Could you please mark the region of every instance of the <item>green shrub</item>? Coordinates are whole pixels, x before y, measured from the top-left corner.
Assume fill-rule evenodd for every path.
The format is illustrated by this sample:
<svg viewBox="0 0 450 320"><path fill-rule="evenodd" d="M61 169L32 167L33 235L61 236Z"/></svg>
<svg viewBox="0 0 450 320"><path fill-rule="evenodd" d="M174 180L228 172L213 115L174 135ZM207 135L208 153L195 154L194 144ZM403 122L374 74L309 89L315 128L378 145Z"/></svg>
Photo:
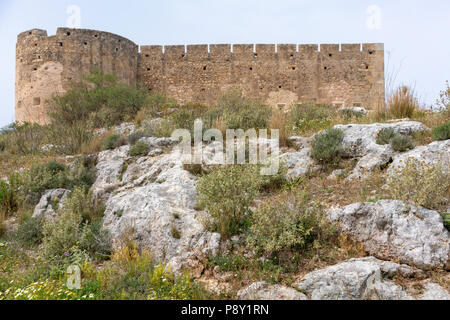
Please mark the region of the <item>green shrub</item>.
<svg viewBox="0 0 450 320"><path fill-rule="evenodd" d="M203 117L204 114L208 111L207 107L201 104L197 103L189 103L182 106L176 111L169 116L169 118L175 130L176 129L187 129L191 131L193 130L195 120Z"/></svg>
<svg viewBox="0 0 450 320"><path fill-rule="evenodd" d="M81 265L86 261L100 256L107 257L110 251L110 242L108 233L101 228L99 222L103 213L103 207L93 202L91 193L86 193L84 188L76 188L69 199L65 202L63 207L60 211L57 219L45 221L43 228L42 258L54 267L56 272L65 270L67 266L72 264Z"/></svg>
<svg viewBox="0 0 450 320"><path fill-rule="evenodd" d="M53 96L49 103L51 110L50 116L53 122L70 126L79 121L90 124L92 128L110 126L123 122L132 120L136 114L147 102L147 90L131 85L119 82L117 76L110 74L101 74L97 69L92 74L85 77L83 81L74 85L72 89L60 96Z"/></svg>
<svg viewBox="0 0 450 320"><path fill-rule="evenodd" d="M449 121L433 129L432 135L434 140L439 141L447 140L450 139L450 121Z"/></svg>
<svg viewBox="0 0 450 320"><path fill-rule="evenodd" d="M348 120L352 118L361 118L365 115L364 112L351 109L344 109L340 110L340 112L343 117Z"/></svg>
<svg viewBox="0 0 450 320"><path fill-rule="evenodd" d="M448 164L439 163L435 165L431 165L413 158L408 158L402 166L393 170L387 180L390 194L393 199L413 202L417 205L432 209L438 209L441 203L444 198L449 198L450 192L450 172L448 169Z"/></svg>
<svg viewBox="0 0 450 320"><path fill-rule="evenodd" d="M146 136L145 132L141 131L137 131L132 133L127 137L127 141L129 145L133 145L140 139Z"/></svg>
<svg viewBox="0 0 450 320"><path fill-rule="evenodd" d="M276 254L282 251L288 251L293 249L300 250L304 249L307 245L312 244L316 247L332 238L336 235L336 228L326 219L326 215L320 206L310 202L309 195L304 191L297 191L290 193L282 193L259 207L252 215L250 221L251 224L247 240L248 246L261 254Z"/></svg>
<svg viewBox="0 0 450 320"><path fill-rule="evenodd" d="M117 134L113 134L106 139L104 143L104 149L106 150L110 150L115 149L125 144L126 144L125 140L122 136Z"/></svg>
<svg viewBox="0 0 450 320"><path fill-rule="evenodd" d="M290 114L291 122L300 132L319 131L328 128L331 124L333 119L336 115L336 110L329 107L325 105L305 104L297 104L291 108Z"/></svg>
<svg viewBox="0 0 450 320"><path fill-rule="evenodd" d="M44 221L43 217L34 217L28 216L20 222L17 230L14 235L15 240L17 240L22 246L28 247L41 244L43 237L43 227Z"/></svg>
<svg viewBox="0 0 450 320"><path fill-rule="evenodd" d="M264 177L259 175L259 171L255 166L243 165L231 165L224 167L219 167L199 179L197 186L199 205L207 211L211 215L212 221L206 221L206 225L210 230L220 232L225 238L244 231L248 225L248 218L253 201L258 194L260 188Z"/></svg>
<svg viewBox="0 0 450 320"><path fill-rule="evenodd" d="M404 152L407 151L414 149L414 144L411 137L406 135L396 134L391 140L391 145L394 151L400 152Z"/></svg>
<svg viewBox="0 0 450 320"><path fill-rule="evenodd" d="M270 116L270 108L259 101L253 100L243 96L241 92L236 90L232 90L219 97L216 107L207 115L204 116L210 124L215 120L219 119L223 120L226 129L241 129L246 130L252 128L258 129L259 128L267 128Z"/></svg>
<svg viewBox="0 0 450 320"><path fill-rule="evenodd" d="M450 231L450 213L442 213L442 216L444 221L444 225L446 228L446 229Z"/></svg>
<svg viewBox="0 0 450 320"><path fill-rule="evenodd" d="M383 145L390 144L391 140L395 137L396 133L395 133L394 129L390 128L383 128L378 134L377 136L376 143L380 145Z"/></svg>
<svg viewBox="0 0 450 320"><path fill-rule="evenodd" d="M342 145L342 141L344 136L344 132L339 129L332 128L319 133L315 135L312 144L312 150L311 154L312 158L320 164L326 166L336 166L341 160L345 152L345 151Z"/></svg>
<svg viewBox="0 0 450 320"><path fill-rule="evenodd" d="M41 152L41 147L46 144L47 138L46 134L45 127L37 124L26 123L20 124L16 123L11 125L8 129L3 129L0 140L5 150L12 154L22 155L31 154L37 154Z"/></svg>
<svg viewBox="0 0 450 320"><path fill-rule="evenodd" d="M137 143L130 147L129 154L134 157L137 156L143 156L149 153L149 147L145 142L141 141L138 141Z"/></svg>
<svg viewBox="0 0 450 320"><path fill-rule="evenodd" d="M0 179L0 212L6 216L12 213L16 210L18 205L17 192L16 188L17 188L17 175L12 175L7 182Z"/></svg>

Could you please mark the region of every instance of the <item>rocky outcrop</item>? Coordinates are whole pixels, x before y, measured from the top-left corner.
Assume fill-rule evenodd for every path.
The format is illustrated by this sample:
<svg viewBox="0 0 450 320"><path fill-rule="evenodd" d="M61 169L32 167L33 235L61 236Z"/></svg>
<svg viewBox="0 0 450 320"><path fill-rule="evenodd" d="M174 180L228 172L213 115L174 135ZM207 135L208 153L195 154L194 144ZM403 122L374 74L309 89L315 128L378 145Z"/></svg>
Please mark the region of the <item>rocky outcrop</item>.
<svg viewBox="0 0 450 320"><path fill-rule="evenodd" d="M294 180L307 175L314 171L318 170L318 168L314 161L311 157L311 148L305 147L298 152L294 152L282 154L280 157L281 164L287 168L287 172L286 175L288 179L294 179Z"/></svg>
<svg viewBox="0 0 450 320"><path fill-rule="evenodd" d="M61 209L63 205L66 200L71 194L71 190L61 189L53 189L51 190L47 190L41 198L39 202L35 207L34 212L32 216L33 218L42 217L45 219L53 218L57 216L57 210Z"/></svg>
<svg viewBox="0 0 450 320"><path fill-rule="evenodd" d="M407 293L398 285L386 279L397 273L404 273L408 274L414 272L409 267L390 262L384 262L372 257L352 259L340 264L311 272L302 278L296 286L298 290L307 294L310 299L315 300L411 300L414 298Z"/></svg>
<svg viewBox="0 0 450 320"><path fill-rule="evenodd" d="M424 284L425 292L420 296L420 300L450 300L450 293L448 292L439 285L435 283L429 283L431 282Z"/></svg>
<svg viewBox="0 0 450 320"><path fill-rule="evenodd" d="M388 174L392 174L399 169L403 167L408 158L412 158L419 161L423 162L429 165L435 165L439 162L441 162L443 168L450 168L450 140L446 140L444 141L435 141L428 145L416 147L416 148L408 152L396 156L394 160L390 166L388 170Z"/></svg>
<svg viewBox="0 0 450 320"><path fill-rule="evenodd" d="M441 215L435 211L394 200L383 200L375 203L357 203L341 208L331 209L327 213L331 220L338 223L341 229L363 243L365 250L372 255L388 260L395 260L424 269L436 268L450 268L450 233L445 229Z"/></svg>
<svg viewBox="0 0 450 320"><path fill-rule="evenodd" d="M307 296L293 288L286 287L278 285L271 285L265 282L256 282L241 290L237 294L237 298L241 300L307 300Z"/></svg>
<svg viewBox="0 0 450 320"><path fill-rule="evenodd" d="M132 237L143 247L147 248L158 262L168 262L175 273L185 267L193 269L198 267L197 257L215 254L219 246L220 236L214 233L210 233L205 230L201 221L202 212L194 210L196 203L196 190L194 177L183 168L181 153L177 148L158 156L147 156L134 159L128 157L128 147L122 147L115 150L102 152L99 156L97 165L98 173L97 180L94 185L94 190L97 195L106 198L106 207L104 225L111 233L115 246L120 246L122 240L126 237ZM149 145L165 147L169 140L144 138Z"/></svg>
<svg viewBox="0 0 450 320"><path fill-rule="evenodd" d="M386 166L391 162L398 153L394 151L390 145L380 145L376 143L377 136L382 129L391 128L397 133L407 135L428 130L422 123L413 121L399 121L401 122L389 123L357 124L337 125L333 128L341 129L344 133L343 144L346 150L347 156L351 158L357 158L358 162L352 172L346 179L364 178L374 169Z"/></svg>

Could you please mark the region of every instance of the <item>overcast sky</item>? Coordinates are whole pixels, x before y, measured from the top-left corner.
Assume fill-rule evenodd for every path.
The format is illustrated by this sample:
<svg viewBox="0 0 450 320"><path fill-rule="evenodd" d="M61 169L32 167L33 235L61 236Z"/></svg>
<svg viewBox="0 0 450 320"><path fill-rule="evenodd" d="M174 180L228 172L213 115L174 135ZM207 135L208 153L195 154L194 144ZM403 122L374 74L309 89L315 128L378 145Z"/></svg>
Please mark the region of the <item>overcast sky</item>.
<svg viewBox="0 0 450 320"><path fill-rule="evenodd" d="M196 44L219 43L341 43L384 42L386 53L386 75L398 73L397 84L403 83L414 86L422 101L429 104L434 102L450 77L450 0L340 0L271 0L126 0L40 0L0 0L0 37L2 44L0 55L0 127L11 123L14 119L14 88L15 46L17 33L34 28L46 29L49 35L55 34L57 27L80 24L81 28L101 30L119 34L139 44ZM76 11L67 10L74 7L79 8L81 19L77 19Z"/></svg>

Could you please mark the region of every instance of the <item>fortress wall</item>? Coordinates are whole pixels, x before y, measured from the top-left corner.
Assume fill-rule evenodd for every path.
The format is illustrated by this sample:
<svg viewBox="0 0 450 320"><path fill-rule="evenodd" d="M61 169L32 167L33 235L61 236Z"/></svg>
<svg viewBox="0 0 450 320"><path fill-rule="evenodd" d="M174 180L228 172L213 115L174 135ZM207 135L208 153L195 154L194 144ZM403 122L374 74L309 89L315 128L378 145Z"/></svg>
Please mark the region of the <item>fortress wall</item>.
<svg viewBox="0 0 450 320"><path fill-rule="evenodd" d="M373 108L384 102L384 47L380 44L324 44L320 45L270 44L238 44L234 45L225 44L219 45L157 46L141 46L138 79L151 89L162 91L181 102L197 101L209 104L214 103L219 95L234 87L240 88L246 95L258 98L274 106L281 104L288 104L296 102L311 102L350 106L362 106Z"/></svg>
<svg viewBox="0 0 450 320"><path fill-rule="evenodd" d="M92 30L59 28L55 36L48 36L45 30L32 30L19 34L16 49L16 120L44 123L48 122L46 101L53 93L63 93L76 81L96 68L105 73L116 73L120 80L131 84L139 81L151 91L160 91L182 103L191 101L214 104L219 96L230 89L235 88L242 90L245 95L259 99L275 107L285 107L290 104L310 102L348 106L361 106L374 108L384 103L384 49L382 44L299 44L234 44L155 46L138 46L129 40L114 34Z"/></svg>
<svg viewBox="0 0 450 320"><path fill-rule="evenodd" d="M125 38L105 32L90 30L59 28L54 36L48 36L45 30L33 30L22 33L18 36L16 51L16 120L20 122L26 121L44 123L48 121L47 115L48 111L46 102L54 93L62 93L69 89L74 82L81 80L82 76L91 73L94 67L105 73L116 73L120 80L130 83L135 83L137 79L138 46Z"/></svg>

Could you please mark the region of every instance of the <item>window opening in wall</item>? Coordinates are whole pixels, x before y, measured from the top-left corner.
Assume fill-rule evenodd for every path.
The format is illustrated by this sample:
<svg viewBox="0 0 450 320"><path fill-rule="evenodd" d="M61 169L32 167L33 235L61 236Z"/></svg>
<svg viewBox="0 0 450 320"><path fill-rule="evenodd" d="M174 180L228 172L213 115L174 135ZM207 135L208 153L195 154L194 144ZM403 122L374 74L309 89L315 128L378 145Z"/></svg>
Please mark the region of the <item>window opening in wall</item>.
<svg viewBox="0 0 450 320"><path fill-rule="evenodd" d="M35 106L40 105L41 101L40 97L36 97L34 98L33 99L33 105Z"/></svg>
<svg viewBox="0 0 450 320"><path fill-rule="evenodd" d="M293 68L291 69L295 71L296 69L296 67L291 67Z"/></svg>
<svg viewBox="0 0 450 320"><path fill-rule="evenodd" d="M280 110L284 110L286 106L286 103L277 103L277 108Z"/></svg>
<svg viewBox="0 0 450 320"><path fill-rule="evenodd" d="M84 42L85 47L88 43L86 42Z"/></svg>
<svg viewBox="0 0 450 320"><path fill-rule="evenodd" d="M254 69L251 67L249 67L249 70L252 71Z"/></svg>
<svg viewBox="0 0 450 320"><path fill-rule="evenodd" d="M375 52L373 50L369 50L369 54L371 55Z"/></svg>
<svg viewBox="0 0 450 320"><path fill-rule="evenodd" d="M150 71L150 68L148 67L145 69L148 71Z"/></svg>
<svg viewBox="0 0 450 320"><path fill-rule="evenodd" d="M69 32L66 33L68 37L69 36L72 34Z"/></svg>
<svg viewBox="0 0 450 320"><path fill-rule="evenodd" d="M329 56L330 57L334 56L330 53Z"/></svg>
<svg viewBox="0 0 450 320"><path fill-rule="evenodd" d="M256 53L254 53L254 57L257 58L258 56L258 54Z"/></svg>
<svg viewBox="0 0 450 320"><path fill-rule="evenodd" d="M207 66L203 66L203 70L207 70Z"/></svg>
<svg viewBox="0 0 450 320"><path fill-rule="evenodd" d="M62 42L57 43L60 44L58 45L62 47L63 45L63 43Z"/></svg>

